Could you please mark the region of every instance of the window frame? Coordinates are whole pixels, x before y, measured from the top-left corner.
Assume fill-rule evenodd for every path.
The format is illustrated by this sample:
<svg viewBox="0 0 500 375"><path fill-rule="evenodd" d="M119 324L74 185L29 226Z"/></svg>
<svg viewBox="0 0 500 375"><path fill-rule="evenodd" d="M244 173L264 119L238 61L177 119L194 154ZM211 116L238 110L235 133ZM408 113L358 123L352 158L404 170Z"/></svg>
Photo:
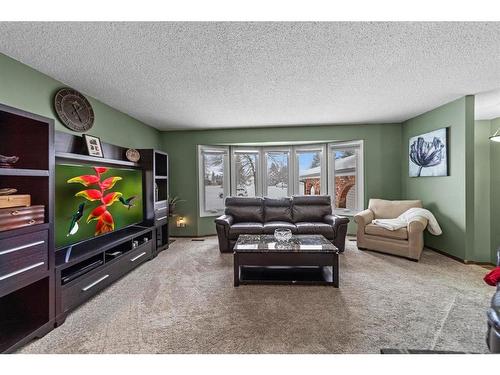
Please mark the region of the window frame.
<svg viewBox="0 0 500 375"><path fill-rule="evenodd" d="M328 146L328 183L330 191L329 194L333 198L332 205L333 213L348 216L352 216L364 210L365 195L364 188L364 144L363 140L352 141L338 142L328 143L327 148ZM344 151L347 150L353 150L356 154L356 172L355 176L356 180L356 209L336 208L335 181L335 151Z"/></svg>
<svg viewBox="0 0 500 375"><path fill-rule="evenodd" d="M292 146L293 162L293 195L304 195L300 190L300 183L299 179L300 171L300 164L298 158L298 154L305 152L317 151L321 151L320 172L320 190L321 194L328 194L328 183L327 166L328 162L327 151L327 145L323 143L319 144L315 144L303 145Z"/></svg>
<svg viewBox="0 0 500 375"><path fill-rule="evenodd" d="M268 196L268 175L267 171L268 157L268 152L284 152L288 153L288 175L287 196L291 196L294 192L293 181L293 169L292 164L293 154L291 146L272 146L270 147L262 147L262 168L261 168L263 176L262 183L262 196Z"/></svg>
<svg viewBox="0 0 500 375"><path fill-rule="evenodd" d="M198 188L199 210L200 217L207 217L218 216L224 213L224 208L216 211L205 211L205 203L204 164L204 160L203 153L223 153L223 201L229 195L230 189L230 164L229 166L230 151L228 146L220 146L198 145Z"/></svg>
<svg viewBox="0 0 500 375"><path fill-rule="evenodd" d="M230 174L231 188L230 186L231 195L237 196L236 169L236 160L235 155L238 153L244 153L245 151L249 153L253 153L257 154L257 160L256 167L257 169L255 186L256 188L255 197L263 196L262 181L262 151L260 147L254 147L232 146L230 156Z"/></svg>

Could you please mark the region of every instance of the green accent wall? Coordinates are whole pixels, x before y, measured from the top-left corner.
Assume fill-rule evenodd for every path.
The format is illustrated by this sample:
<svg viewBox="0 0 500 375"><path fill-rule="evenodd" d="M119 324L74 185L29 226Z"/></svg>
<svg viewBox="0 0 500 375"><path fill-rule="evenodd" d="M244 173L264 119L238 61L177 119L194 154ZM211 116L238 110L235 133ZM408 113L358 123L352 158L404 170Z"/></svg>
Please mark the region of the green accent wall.
<svg viewBox="0 0 500 375"><path fill-rule="evenodd" d="M54 96L58 89L66 85L23 64L5 55L0 53L0 103L51 118L55 119L55 129L78 135L62 125L58 119L53 107ZM110 107L91 97L86 95L94 110L95 116L95 123L89 134L97 136L103 141L127 147L140 148L160 148L161 144L159 131L121 112Z"/></svg>
<svg viewBox="0 0 500 375"><path fill-rule="evenodd" d="M491 200L490 198L491 214L491 260L494 264L496 261L496 250L500 245L500 226L500 143L496 142L490 142L490 169L491 173L490 186ZM500 127L500 118L491 120L490 134L493 135Z"/></svg>
<svg viewBox="0 0 500 375"><path fill-rule="evenodd" d="M389 199L401 199L401 171L400 167L401 159L401 124L370 124L368 125L338 125L285 127L194 131L174 131L162 133L163 147L169 154L170 160L170 191L172 196L177 196L187 201L177 205L178 213L186 218L187 226L183 228L172 227L172 234L183 236L198 236L215 234L214 217L199 217L198 200L198 173L192 173L197 170L197 145L204 144L208 145L228 143L285 142L339 141L363 139L364 143L365 198L374 197ZM349 233L355 233L355 225L353 221L349 227Z"/></svg>
<svg viewBox="0 0 500 375"><path fill-rule="evenodd" d="M401 165L402 185L402 196L406 199L421 199L425 208L433 212L443 230L442 236L435 236L425 233L425 241L426 245L443 251L453 256L466 260L474 260L474 117L474 96L467 96L442 106L404 122L402 129L402 145L403 161ZM444 127L449 127L448 143L449 149L449 177L429 177L411 178L408 174L408 146L410 137Z"/></svg>
<svg viewBox="0 0 500 375"><path fill-rule="evenodd" d="M494 142L489 141L489 137L491 132L491 121L475 121L474 148L474 210L475 232L474 236L475 240L474 252L473 256L475 261L484 262L493 262L491 255L492 251L491 242L491 215L495 215L490 211L491 201L491 149Z"/></svg>

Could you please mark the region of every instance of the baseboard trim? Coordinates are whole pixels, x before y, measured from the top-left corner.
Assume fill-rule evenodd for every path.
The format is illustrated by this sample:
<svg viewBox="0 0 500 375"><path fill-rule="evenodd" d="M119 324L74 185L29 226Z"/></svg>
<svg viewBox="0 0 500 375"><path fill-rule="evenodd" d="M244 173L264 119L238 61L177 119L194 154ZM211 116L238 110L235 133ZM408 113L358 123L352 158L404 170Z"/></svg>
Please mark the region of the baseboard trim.
<svg viewBox="0 0 500 375"><path fill-rule="evenodd" d="M493 263L489 262L480 262L462 259L458 257L454 256L443 251L429 246L425 246L425 248L431 250L463 264L469 265L490 266L495 266Z"/></svg>

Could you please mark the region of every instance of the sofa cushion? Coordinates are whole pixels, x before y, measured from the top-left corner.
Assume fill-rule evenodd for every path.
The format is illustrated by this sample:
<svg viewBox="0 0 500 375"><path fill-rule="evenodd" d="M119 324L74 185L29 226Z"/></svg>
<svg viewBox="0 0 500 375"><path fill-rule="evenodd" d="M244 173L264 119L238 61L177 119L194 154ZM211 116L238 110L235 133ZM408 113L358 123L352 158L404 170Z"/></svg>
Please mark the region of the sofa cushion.
<svg viewBox="0 0 500 375"><path fill-rule="evenodd" d="M293 220L295 223L302 222L322 222L325 216L332 213L331 202L330 196L292 196L292 206Z"/></svg>
<svg viewBox="0 0 500 375"><path fill-rule="evenodd" d="M262 234L263 232L263 225L262 223L252 222L240 222L242 223L237 223L232 225L229 229L229 238L235 240L237 239L239 235L244 234Z"/></svg>
<svg viewBox="0 0 500 375"><path fill-rule="evenodd" d="M282 221L270 221L272 222L268 222L264 223L263 233L266 234L274 234L274 231L279 228L283 228L290 229L294 234L297 233L297 227L293 223Z"/></svg>
<svg viewBox="0 0 500 375"><path fill-rule="evenodd" d="M265 197L264 202L265 222L275 221L279 221L292 222L291 198L288 197L276 199Z"/></svg>
<svg viewBox="0 0 500 375"><path fill-rule="evenodd" d="M231 215L234 219L234 223L252 222L264 223L264 218L263 199L259 197L254 198L242 197L227 197L225 203L225 215Z"/></svg>
<svg viewBox="0 0 500 375"><path fill-rule="evenodd" d="M328 240L333 240L334 236L334 230L332 226L325 223L315 222L299 222L295 224L297 228L297 234L319 234L325 236Z"/></svg>
<svg viewBox="0 0 500 375"><path fill-rule="evenodd" d="M393 231L384 228L373 224L369 224L365 226L365 234L370 235L378 236L388 238L407 240L408 238L408 232L406 228L401 228L397 230Z"/></svg>
<svg viewBox="0 0 500 375"><path fill-rule="evenodd" d="M406 200L396 201L377 199L370 199L368 207L374 214L374 219L391 219L396 218L406 211L411 208L422 208L422 202L419 200Z"/></svg>

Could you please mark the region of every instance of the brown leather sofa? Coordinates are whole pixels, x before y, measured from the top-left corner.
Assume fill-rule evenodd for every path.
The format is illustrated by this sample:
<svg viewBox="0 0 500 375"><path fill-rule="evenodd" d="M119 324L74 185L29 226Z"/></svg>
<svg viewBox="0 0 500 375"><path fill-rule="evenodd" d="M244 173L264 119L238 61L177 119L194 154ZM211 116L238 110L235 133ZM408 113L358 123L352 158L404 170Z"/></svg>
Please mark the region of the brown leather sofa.
<svg viewBox="0 0 500 375"><path fill-rule="evenodd" d="M225 201L225 215L218 217L215 221L220 251L224 253L231 252L240 234L273 234L276 228L288 228L295 234L321 234L331 241L340 251L344 251L347 226L349 219L341 216L333 215L330 196L294 196L279 199L265 198L227 197Z"/></svg>
<svg viewBox="0 0 500 375"><path fill-rule="evenodd" d="M370 199L368 209L361 212L355 215L354 219L357 224L357 244L358 248L363 250L367 249L405 257L414 260L419 260L424 246L423 232L427 226L427 219L420 218L416 221L412 221L407 227L392 231L373 224L371 220L378 219L389 219L396 218L408 209L415 207L422 208L422 202L419 200L411 200L393 201L378 199Z"/></svg>

